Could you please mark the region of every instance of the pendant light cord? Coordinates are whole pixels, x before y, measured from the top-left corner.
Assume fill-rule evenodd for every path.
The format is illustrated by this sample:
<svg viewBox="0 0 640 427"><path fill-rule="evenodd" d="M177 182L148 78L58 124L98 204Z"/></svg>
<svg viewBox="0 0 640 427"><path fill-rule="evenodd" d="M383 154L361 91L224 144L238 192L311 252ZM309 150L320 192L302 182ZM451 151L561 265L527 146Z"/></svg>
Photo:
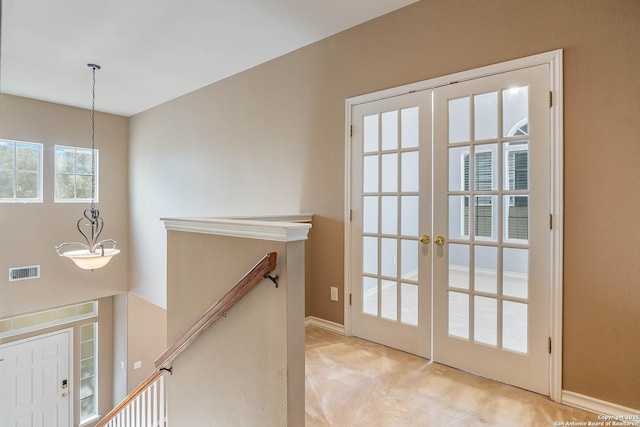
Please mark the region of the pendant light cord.
<svg viewBox="0 0 640 427"><path fill-rule="evenodd" d="M92 149L92 180L91 203L91 210L95 210L95 182L96 178L95 173L95 84L96 80L95 78L96 66L88 65L93 69L92 90L92 135L91 133Z"/></svg>

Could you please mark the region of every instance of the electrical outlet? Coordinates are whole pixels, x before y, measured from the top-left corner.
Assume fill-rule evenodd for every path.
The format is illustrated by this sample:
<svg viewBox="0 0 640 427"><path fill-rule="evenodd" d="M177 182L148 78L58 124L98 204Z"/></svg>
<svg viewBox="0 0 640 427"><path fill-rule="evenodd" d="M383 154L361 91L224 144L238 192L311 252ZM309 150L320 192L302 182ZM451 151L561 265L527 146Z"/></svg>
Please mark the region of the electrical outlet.
<svg viewBox="0 0 640 427"><path fill-rule="evenodd" d="M337 301L339 300L338 295L338 288L336 287L331 287L331 300L333 301Z"/></svg>
<svg viewBox="0 0 640 427"><path fill-rule="evenodd" d="M137 369L141 368L142 364L142 362L140 361L136 361L133 366L135 371L135 369Z"/></svg>

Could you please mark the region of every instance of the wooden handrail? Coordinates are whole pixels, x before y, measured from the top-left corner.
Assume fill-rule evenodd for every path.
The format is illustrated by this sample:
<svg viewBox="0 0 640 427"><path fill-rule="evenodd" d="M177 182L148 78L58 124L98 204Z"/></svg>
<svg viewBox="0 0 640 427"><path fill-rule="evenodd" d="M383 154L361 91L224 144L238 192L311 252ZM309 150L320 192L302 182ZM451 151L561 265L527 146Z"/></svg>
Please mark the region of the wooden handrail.
<svg viewBox="0 0 640 427"><path fill-rule="evenodd" d="M117 414L146 390L152 384L168 370L171 362L190 346L195 339L218 320L271 272L275 269L277 256L275 251L267 254L230 290L218 301L186 332L164 351L162 355L155 361L156 370L139 386L133 391L98 423L95 427L103 427Z"/></svg>

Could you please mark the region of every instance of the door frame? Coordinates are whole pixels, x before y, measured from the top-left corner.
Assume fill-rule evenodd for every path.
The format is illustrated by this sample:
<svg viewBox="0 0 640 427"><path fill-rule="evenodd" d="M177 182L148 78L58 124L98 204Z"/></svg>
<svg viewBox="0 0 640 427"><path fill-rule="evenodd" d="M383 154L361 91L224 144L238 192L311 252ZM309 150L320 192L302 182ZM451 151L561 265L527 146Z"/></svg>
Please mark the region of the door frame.
<svg viewBox="0 0 640 427"><path fill-rule="evenodd" d="M552 216L550 274L550 302L549 300L551 349L549 372L549 396L554 401L561 402L562 384L562 356L563 272L563 121L563 50L559 49L526 57L435 78L346 99L345 104L345 203L344 222L345 226L344 243L344 333L348 336L352 336L350 296L352 292L351 236L352 230L350 219L351 215L351 180L352 176L351 161L351 119L352 107L363 103L401 95L416 91L432 89L458 82L480 78L496 74L539 65L549 64L550 97L551 197L550 203Z"/></svg>
<svg viewBox="0 0 640 427"><path fill-rule="evenodd" d="M69 406L69 427L73 426L75 418L73 401L74 402L75 397L74 388L74 372L73 368L74 364L74 328L72 327L46 333L32 336L18 340L0 344L0 350L16 345L20 345L57 335L68 334L68 343L69 347L68 352L68 389L69 399L67 399Z"/></svg>

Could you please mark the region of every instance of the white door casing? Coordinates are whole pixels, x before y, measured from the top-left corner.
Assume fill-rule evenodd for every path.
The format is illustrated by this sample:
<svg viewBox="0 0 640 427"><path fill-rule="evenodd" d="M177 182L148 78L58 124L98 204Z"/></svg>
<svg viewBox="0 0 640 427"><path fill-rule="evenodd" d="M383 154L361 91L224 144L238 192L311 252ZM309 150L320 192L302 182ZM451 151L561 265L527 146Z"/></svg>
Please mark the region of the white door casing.
<svg viewBox="0 0 640 427"><path fill-rule="evenodd" d="M0 399L0 427L70 427L72 420L71 374L72 336L72 329L65 330L15 342L0 347Z"/></svg>

